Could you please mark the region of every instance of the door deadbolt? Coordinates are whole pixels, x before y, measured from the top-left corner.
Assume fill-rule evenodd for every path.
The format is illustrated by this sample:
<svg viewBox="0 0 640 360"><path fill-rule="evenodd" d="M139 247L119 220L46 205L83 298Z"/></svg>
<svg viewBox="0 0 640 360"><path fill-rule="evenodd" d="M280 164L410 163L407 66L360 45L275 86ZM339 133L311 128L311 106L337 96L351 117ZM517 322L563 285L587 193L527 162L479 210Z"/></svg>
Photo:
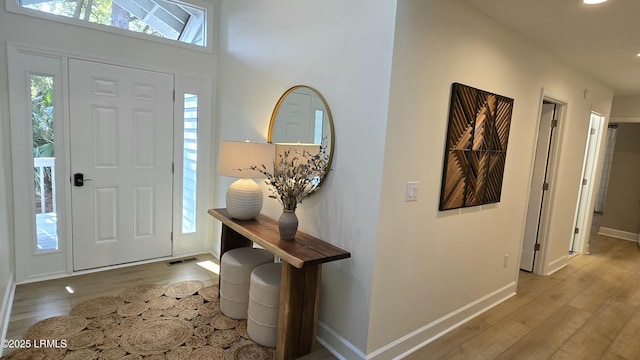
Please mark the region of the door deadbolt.
<svg viewBox="0 0 640 360"><path fill-rule="evenodd" d="M73 176L73 182L74 186L80 187L84 185L84 182L91 181L93 180L91 179L85 179L83 173L75 173Z"/></svg>

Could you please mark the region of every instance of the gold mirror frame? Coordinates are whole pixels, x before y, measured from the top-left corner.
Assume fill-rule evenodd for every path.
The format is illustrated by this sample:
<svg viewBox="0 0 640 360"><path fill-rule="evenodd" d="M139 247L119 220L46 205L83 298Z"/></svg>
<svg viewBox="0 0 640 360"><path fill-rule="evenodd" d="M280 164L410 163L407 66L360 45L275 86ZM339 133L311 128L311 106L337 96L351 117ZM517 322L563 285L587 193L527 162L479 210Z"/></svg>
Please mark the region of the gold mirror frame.
<svg viewBox="0 0 640 360"><path fill-rule="evenodd" d="M335 143L335 135L332 114L327 102L319 91L312 87L304 85L296 85L285 91L276 104L270 119L267 141L269 143L273 143L274 127L275 129L276 122L281 106L289 95L300 89L309 89L321 101L328 120L329 130L329 138L327 141L328 160L327 169L324 174L320 178L318 184L312 193L316 191L324 181L331 169ZM288 142L291 143L295 143L296 139L288 141L282 141L282 143Z"/></svg>

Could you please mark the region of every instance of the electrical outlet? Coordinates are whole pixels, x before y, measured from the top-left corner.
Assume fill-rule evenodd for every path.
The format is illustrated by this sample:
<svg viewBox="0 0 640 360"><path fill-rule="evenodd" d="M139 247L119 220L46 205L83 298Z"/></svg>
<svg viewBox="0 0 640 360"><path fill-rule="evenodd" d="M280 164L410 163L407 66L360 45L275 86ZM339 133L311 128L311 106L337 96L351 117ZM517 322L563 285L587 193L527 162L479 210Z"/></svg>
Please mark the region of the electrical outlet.
<svg viewBox="0 0 640 360"><path fill-rule="evenodd" d="M407 182L406 192L406 196L405 201L409 202L410 201L417 201L418 199L418 192L419 182L417 181L409 181L411 182Z"/></svg>

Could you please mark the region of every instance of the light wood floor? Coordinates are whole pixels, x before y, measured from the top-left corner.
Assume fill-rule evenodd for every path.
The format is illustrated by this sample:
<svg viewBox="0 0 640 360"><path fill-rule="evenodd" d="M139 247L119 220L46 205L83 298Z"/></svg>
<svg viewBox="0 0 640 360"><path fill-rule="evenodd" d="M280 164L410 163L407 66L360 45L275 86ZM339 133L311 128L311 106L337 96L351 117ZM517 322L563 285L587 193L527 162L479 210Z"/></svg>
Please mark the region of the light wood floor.
<svg viewBox="0 0 640 360"><path fill-rule="evenodd" d="M21 339L28 328L36 322L50 317L68 314L74 305L90 299L101 296L117 296L125 289L129 287L151 283L165 285L184 280L201 280L207 286L219 283L217 274L198 265L198 262L210 261L215 267L219 262L210 254L196 256L197 261L188 261L170 266L165 261L100 272L35 283L17 285L8 328L7 339ZM301 358L305 360L332 360L337 359L318 343L317 350L313 353ZM74 292L70 293L65 289L68 285ZM9 354L10 350L4 350L3 355Z"/></svg>
<svg viewBox="0 0 640 360"><path fill-rule="evenodd" d="M517 295L407 357L408 360L465 359L580 359L627 360L640 359L640 251L636 243L592 234L590 255L573 256L566 268L548 277L540 277L524 272L520 273ZM126 287L148 283L168 284L173 282L190 279L203 280L207 285L217 283L218 276L193 262L170 266L163 262L32 284L17 286L7 338L19 339L31 324L48 317L67 314L73 305L93 297L119 294ZM307 360L336 360L333 356L318 343L318 351L301 358ZM197 260L217 261L208 255L200 255ZM76 292L69 294L64 286L72 286Z"/></svg>
<svg viewBox="0 0 640 360"><path fill-rule="evenodd" d="M614 360L629 360L640 359L640 250L637 243L592 234L591 241L591 255L579 255L571 258L567 267L549 277L541 277L525 272L520 273L517 295L407 357L406 360L497 359L551 359L584 360L591 359Z"/></svg>

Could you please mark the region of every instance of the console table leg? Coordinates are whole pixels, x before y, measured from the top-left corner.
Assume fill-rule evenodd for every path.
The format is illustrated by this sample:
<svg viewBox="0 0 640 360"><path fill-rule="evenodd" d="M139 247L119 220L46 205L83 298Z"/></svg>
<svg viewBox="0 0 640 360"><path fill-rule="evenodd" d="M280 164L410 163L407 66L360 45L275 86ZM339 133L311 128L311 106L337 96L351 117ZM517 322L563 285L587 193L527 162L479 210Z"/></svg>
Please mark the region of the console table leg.
<svg viewBox="0 0 640 360"><path fill-rule="evenodd" d="M276 349L276 359L283 360L296 358L312 352L315 348L315 340L317 333L318 309L321 274L321 264L306 266L300 269L283 261L282 270L280 304L278 326L278 335Z"/></svg>
<svg viewBox="0 0 640 360"><path fill-rule="evenodd" d="M220 261L225 252L236 248L243 247L251 247L253 244L253 242L237 232L231 228L224 224L222 226L221 232L220 257Z"/></svg>

